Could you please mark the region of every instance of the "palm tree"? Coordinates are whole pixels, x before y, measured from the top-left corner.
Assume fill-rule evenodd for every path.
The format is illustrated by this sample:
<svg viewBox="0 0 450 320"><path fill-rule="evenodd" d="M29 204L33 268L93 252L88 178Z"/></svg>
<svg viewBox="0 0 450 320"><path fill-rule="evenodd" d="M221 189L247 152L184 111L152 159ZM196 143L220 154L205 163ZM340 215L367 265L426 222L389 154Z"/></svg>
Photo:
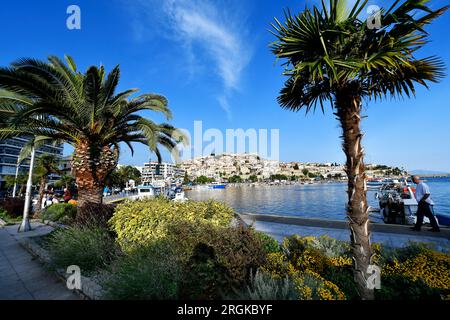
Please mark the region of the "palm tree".
<svg viewBox="0 0 450 320"><path fill-rule="evenodd" d="M75 180L73 176L69 174L63 174L60 176L59 183L65 188L72 188Z"/></svg>
<svg viewBox="0 0 450 320"><path fill-rule="evenodd" d="M307 8L296 16L286 13L284 24L275 19L272 32L278 39L270 46L273 52L279 59L285 59L285 70L284 75L288 77L277 100L283 108L294 111L304 109L307 113L319 106L324 112L324 104L329 101L343 130L343 150L346 156L346 171L348 178L348 199L347 212L351 233L351 243L354 260L354 273L358 291L363 299L373 299L373 291L367 287L368 270L371 260L370 232L366 196L366 179L361 142L363 135L360 128L362 102L384 97L390 95L394 97L414 95L416 83L427 87L427 81L436 82L444 76L443 63L437 57L417 58L413 54L429 41L423 27L445 12L447 6L434 11L425 5L429 0L396 0L388 10L380 10L379 15L381 24L378 29L360 18L360 14L368 1L357 0L355 5L348 11L344 0L329 0L329 7L322 1L322 7Z"/></svg>
<svg viewBox="0 0 450 320"><path fill-rule="evenodd" d="M5 176L5 187L8 189L13 188L15 184L17 188L18 186L19 188L19 189L16 195L17 196L19 196L24 193L24 190L26 185L27 179L27 175L24 173L19 173L17 177L17 180L15 176Z"/></svg>
<svg viewBox="0 0 450 320"><path fill-rule="evenodd" d="M58 161L54 155L50 154L42 154L37 160L37 166L35 170L35 175L39 180L39 195L37 205L35 212L35 216L37 217L40 215L42 202L44 195L46 186L48 182L48 179L51 174L56 174L60 172L59 165Z"/></svg>
<svg viewBox="0 0 450 320"><path fill-rule="evenodd" d="M116 167L119 155L119 144L123 141L133 151L132 142L145 144L161 161L160 145L172 151L184 137L172 126L166 123L158 124L138 114L139 111L148 110L160 112L169 120L171 116L166 97L154 94L143 94L131 99L131 96L138 91L134 88L116 94L116 89L121 75L118 65L106 76L104 67L90 66L84 74L80 72L71 57L65 56L66 63L54 56L49 56L48 62L32 59L21 59L11 64L10 68L0 68L0 113L0 139L23 134L34 136L36 141L43 143L54 142L66 142L74 147L72 166L78 189L79 199L78 203L90 202L101 203L105 178Z"/></svg>
<svg viewBox="0 0 450 320"><path fill-rule="evenodd" d="M134 180L136 184L140 184L141 176L141 172L140 174L139 170L132 166L127 165L129 166L121 166L120 168L116 168L113 172L111 172L107 178L107 185L114 187L118 187L122 189L125 188L130 180Z"/></svg>

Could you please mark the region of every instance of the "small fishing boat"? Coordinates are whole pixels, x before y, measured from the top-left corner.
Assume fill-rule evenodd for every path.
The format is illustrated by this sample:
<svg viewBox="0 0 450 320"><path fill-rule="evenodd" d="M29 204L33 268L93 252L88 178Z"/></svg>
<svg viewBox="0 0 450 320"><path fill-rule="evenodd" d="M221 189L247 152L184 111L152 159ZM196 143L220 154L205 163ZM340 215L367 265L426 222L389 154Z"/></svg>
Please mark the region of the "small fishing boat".
<svg viewBox="0 0 450 320"><path fill-rule="evenodd" d="M416 215L418 207L418 203L415 198L415 188L412 186L405 180L400 181L391 179L385 179L383 184L375 195L375 198L379 200L379 212L374 211L370 212L371 217L377 220L381 220L385 223L390 224L402 224L411 225L416 223ZM429 224L430 222L428 218L424 216L424 224Z"/></svg>

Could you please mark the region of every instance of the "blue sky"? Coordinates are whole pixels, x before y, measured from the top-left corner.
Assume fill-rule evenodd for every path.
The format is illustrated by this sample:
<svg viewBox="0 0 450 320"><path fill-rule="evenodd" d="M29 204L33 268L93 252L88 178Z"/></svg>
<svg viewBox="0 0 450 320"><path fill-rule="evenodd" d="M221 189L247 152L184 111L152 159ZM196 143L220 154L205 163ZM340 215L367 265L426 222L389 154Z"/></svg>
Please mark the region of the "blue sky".
<svg viewBox="0 0 450 320"><path fill-rule="evenodd" d="M169 99L174 118L171 123L178 127L192 130L194 120L202 120L204 128L233 129L239 128L280 129L280 161L344 162L340 139L340 129L330 109L305 116L304 112L294 113L282 110L277 104L276 98L283 83L282 68L268 49L274 38L268 31L274 16L282 18L283 9L289 8L294 13L304 8L306 1L270 0L146 0L127 1L123 0L74 0L45 1L21 0L2 3L0 22L2 33L0 64L6 65L20 57L46 58L49 54L61 56L67 53L73 56L79 67L84 70L89 65L102 63L109 70L120 63L122 76L119 89L140 88L143 93L161 93ZM393 100L387 99L379 103L370 102L363 111L368 117L363 123L366 163L382 163L416 169L450 171L450 80L447 76L440 84L431 84L430 90L418 87L416 99ZM450 13L448 12L428 28L432 42L417 55L422 56L438 54L449 67L450 62L450 46L447 31L450 24ZM71 3L81 7L81 30L67 30L66 25L66 9ZM140 165L151 156L144 146L138 146L134 158L124 147L120 163ZM434 8L446 5L446 1L436 0L429 5ZM165 119L150 113L144 113L160 122ZM375 1L370 3L382 5L391 1Z"/></svg>

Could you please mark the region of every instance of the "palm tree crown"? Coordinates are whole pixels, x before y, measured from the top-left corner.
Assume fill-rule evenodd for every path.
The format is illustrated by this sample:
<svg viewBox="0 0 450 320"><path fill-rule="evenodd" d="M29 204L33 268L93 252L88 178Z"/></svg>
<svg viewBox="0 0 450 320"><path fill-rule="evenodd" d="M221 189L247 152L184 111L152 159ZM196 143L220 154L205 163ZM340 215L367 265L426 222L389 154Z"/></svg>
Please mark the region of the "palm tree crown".
<svg viewBox="0 0 450 320"><path fill-rule="evenodd" d="M66 63L54 56L49 56L48 62L31 59L21 59L11 64L10 68L0 68L0 113L0 139L12 136L27 135L35 137L27 148L36 147L50 141L70 143L75 149L72 164L79 190L80 198L84 196L96 202L101 201L101 189L107 176L117 164L119 153L119 143L123 142L133 151L132 142L143 143L161 160L160 145L172 151L184 136L168 123L158 124L139 115L139 111L148 110L162 113L168 119L172 117L166 97L154 94L144 94L131 98L138 90L132 89L117 93L116 89L121 75L118 65L107 76L103 67L90 66L84 74L80 72L71 57L65 56ZM92 198L93 192L97 195Z"/></svg>
<svg viewBox="0 0 450 320"><path fill-rule="evenodd" d="M355 95L371 98L380 98L388 94L395 96L404 94L408 96L415 93L415 83L427 86L426 81L437 82L443 75L443 63L437 57L417 58L413 54L429 41L423 27L445 12L447 6L434 11L426 6L427 0L408 0L399 5L400 0L396 0L388 10L382 9L380 13L380 28L371 28L370 24L360 18L368 0L358 0L351 10L346 10L346 2L342 0L329 0L329 7L322 1L322 7L307 8L297 16L293 16L287 11L285 24L277 20L272 24L277 41L272 44L272 51L279 58L285 58L285 74L289 77L278 99L281 106L295 111L305 107L307 112L319 105L323 111L324 101L334 101L336 93L346 88L350 88Z"/></svg>
<svg viewBox="0 0 450 320"><path fill-rule="evenodd" d="M71 57L66 56L67 65L57 57L51 56L48 62L31 59L22 59L14 62L10 68L0 68L0 88L7 89L0 96L0 114L9 121L0 130L0 137L5 137L20 134L27 134L39 137L45 137L66 142L75 146L83 141L98 146L118 147L118 142L125 142L133 151L131 142L144 143L160 156L158 144L172 149L176 144L172 136L176 129L167 124L158 124L137 114L140 110L149 110L161 112L170 120L171 113L167 105L167 99L162 96L153 94L144 94L132 99L128 98L138 90L133 89L118 93L116 91L120 75L119 66L116 66L106 77L103 65L99 67L90 66L84 74L79 72Z"/></svg>

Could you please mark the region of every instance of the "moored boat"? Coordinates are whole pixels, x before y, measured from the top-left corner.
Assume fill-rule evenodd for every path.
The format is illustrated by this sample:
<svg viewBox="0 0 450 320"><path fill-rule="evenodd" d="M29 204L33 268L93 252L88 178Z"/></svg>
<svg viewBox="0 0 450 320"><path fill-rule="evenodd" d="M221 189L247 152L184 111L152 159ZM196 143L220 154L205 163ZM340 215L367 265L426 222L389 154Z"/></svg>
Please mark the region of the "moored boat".
<svg viewBox="0 0 450 320"><path fill-rule="evenodd" d="M384 183L380 188L379 192L374 195L379 201L379 209L378 213L371 212L371 216L375 218L380 219L385 223L390 224L404 224L411 225L416 223L416 215L418 207L418 203L414 196L415 188L412 186L405 180L400 181L391 179L385 179ZM428 218L424 216L424 224L429 224L430 222ZM439 220L438 223L442 223Z"/></svg>

